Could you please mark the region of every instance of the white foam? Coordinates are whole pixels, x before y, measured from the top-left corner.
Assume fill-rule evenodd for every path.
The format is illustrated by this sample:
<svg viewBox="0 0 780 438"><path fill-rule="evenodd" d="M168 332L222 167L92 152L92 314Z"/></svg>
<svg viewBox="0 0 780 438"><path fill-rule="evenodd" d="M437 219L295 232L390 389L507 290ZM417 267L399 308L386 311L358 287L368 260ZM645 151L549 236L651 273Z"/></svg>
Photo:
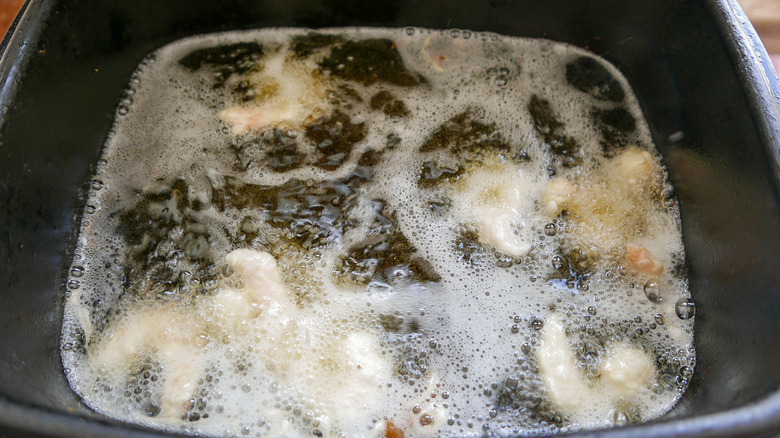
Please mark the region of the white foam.
<svg viewBox="0 0 780 438"><path fill-rule="evenodd" d="M619 105L599 100L567 84L565 64L590 53L564 44L486 34L417 29L352 28L318 31L351 39L386 38L393 41L408 70L425 76L425 83L411 88L384 83L365 85L325 75L311 83L311 71L329 48L286 68L284 54L291 36L307 33L300 29L270 29L193 37L162 47L141 64L128 89L134 103L119 112L96 176L103 187L90 193L88 204L97 208L82 225L74 266L83 268L79 289L68 297L63 328L63 359L72 388L97 412L153 427L192 433L259 436L364 435L385 433L389 423L411 434L482 435L489 429L500 435L610 425L628 410L647 420L668 411L681 394L677 368L694 366L692 321L677 318L673 302L688 295L687 282L673 271L684 260L677 208L656 205L657 197L629 195L614 203L639 218L643 228L629 240L645 247L667 268L655 281L663 302L649 302L641 287L649 279L626 270L622 252L628 239L623 222L587 202L592 198L625 196L625 187L598 192L624 169L602 155L600 130L589 115L593 108L611 109ZM232 312L236 325L226 331L214 307L264 305L240 292L253 279L236 274L218 276L218 286L198 297L172 290L163 300L193 320L186 336L205 336L210 342L194 349L192 405L176 416L147 405L162 391L174 368L158 346L138 347L115 372L101 372L91 359L106 335L135 316L159 315L150 302L122 289L123 258L128 247L119 230L121 213L135 207L144 194L183 178L187 182L190 199L200 198L203 209L188 212L212 235L204 249L222 266L247 215L257 220L259 233L271 242L285 234L267 223L269 211L216 207L208 202L214 189L224 189L229 178L253 185L279 186L297 179L316 187L351 174L363 151L384 151L371 180L357 189L358 201L350 216L356 223L339 240L312 249L293 246L254 249L272 250L282 279L267 298L279 306L277 316L243 326L244 308ZM236 102L229 92L242 79L261 81L290 67L295 75L283 78L283 88L307 91L294 108L268 123L301 136L316 116L343 112L355 123L365 123L366 135L345 163L333 172L307 164L279 173L256 161L240 171L236 165L236 135L250 135L223 120L236 108L253 108L251 103ZM650 356L667 362L626 407L606 396L603 409L592 417L556 404L537 359L544 321L558 321L575 360L594 360L597 370L613 348L644 348ZM414 282L355 284L339 281L332 274L347 249L365 240L374 216L371 200L382 199L409 243L441 278L438 283ZM273 64L250 78L234 74L223 88L211 88L214 70L186 71L177 61L194 49L248 41L261 42ZM420 152L420 148L448 120L466 112L489 129L491 138L510 146L512 154L489 152L460 159L446 151ZM534 127L526 106L533 95L549 101L566 135L576 139L584 157L580 166L562 167ZM598 60L626 92L622 105L637 123L628 141L660 163L638 103L615 66ZM553 166L558 177L582 188L581 208L568 218L556 217L572 198L558 197L550 210L543 194ZM576 286L555 264L575 250L587 250L590 278ZM462 169L462 176L424 189L417 182L424 162ZM410 113L398 119L369 108L370 98L383 89L404 102ZM346 84L363 98L340 105L328 96ZM577 363L583 384L600 384L583 363ZM160 214L180 215L175 201L160 207ZM384 330L387 317L395 317L401 332ZM141 333L144 344L154 337L155 325ZM301 141L298 146L308 155L317 146ZM475 249L470 253L457 248L464 241ZM528 159L516 160L513 153L523 150ZM388 135L401 140L388 148ZM443 211L429 205L446 201ZM663 181L660 165L653 172Z"/></svg>

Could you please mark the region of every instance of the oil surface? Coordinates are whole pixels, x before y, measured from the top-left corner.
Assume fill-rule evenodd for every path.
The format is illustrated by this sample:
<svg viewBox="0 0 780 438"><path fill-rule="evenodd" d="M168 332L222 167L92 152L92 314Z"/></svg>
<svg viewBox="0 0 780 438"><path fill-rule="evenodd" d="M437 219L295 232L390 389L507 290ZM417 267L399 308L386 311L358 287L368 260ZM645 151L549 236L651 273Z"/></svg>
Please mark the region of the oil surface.
<svg viewBox="0 0 780 438"><path fill-rule="evenodd" d="M688 290L677 206L638 104L627 82L612 65L586 51L558 43L455 30L350 28L325 30L279 29L206 35L177 41L148 56L132 76L92 183L68 284L62 346L63 361L70 384L89 407L108 416L153 427L196 434L264 436L477 436L535 434L645 421L667 412L684 392L694 368L693 305Z"/></svg>

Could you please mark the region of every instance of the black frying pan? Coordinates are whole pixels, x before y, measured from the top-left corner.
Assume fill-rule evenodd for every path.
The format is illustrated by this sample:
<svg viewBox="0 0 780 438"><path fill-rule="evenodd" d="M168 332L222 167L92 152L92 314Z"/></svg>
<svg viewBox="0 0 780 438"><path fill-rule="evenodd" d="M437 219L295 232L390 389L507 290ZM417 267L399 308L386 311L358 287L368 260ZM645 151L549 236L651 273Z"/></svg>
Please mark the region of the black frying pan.
<svg viewBox="0 0 780 438"><path fill-rule="evenodd" d="M68 436L146 436L150 432L101 417L84 406L68 387L58 353L66 267L73 257L74 227L80 219L89 177L93 172L124 87L139 61L148 53L173 40L198 33L272 26L411 26L466 29L557 40L584 47L614 63L632 83L671 175L681 207L691 289L697 304L696 338L698 365L689 390L671 414L647 424L616 429L607 435L636 436L753 436L780 432L780 199L777 192L780 155L780 87L764 49L735 0L560 0L556 1L508 0L441 1L431 0L374 1L365 5L355 0L220 1L207 0L81 0L31 0L2 44L0 103L0 426L9 434Z"/></svg>

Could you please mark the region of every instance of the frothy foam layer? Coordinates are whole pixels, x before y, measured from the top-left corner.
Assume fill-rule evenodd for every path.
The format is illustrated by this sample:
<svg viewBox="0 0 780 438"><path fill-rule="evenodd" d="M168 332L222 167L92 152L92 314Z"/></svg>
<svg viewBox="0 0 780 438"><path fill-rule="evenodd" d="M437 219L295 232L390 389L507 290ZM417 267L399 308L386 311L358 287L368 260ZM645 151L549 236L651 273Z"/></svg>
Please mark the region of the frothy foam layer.
<svg viewBox="0 0 780 438"><path fill-rule="evenodd" d="M62 349L68 382L90 407L109 416L168 430L221 435L282 436L433 436L534 433L607 426L647 420L667 412L685 389L695 365L692 316L677 209L648 128L628 84L613 66L585 51L558 43L452 30L352 28L318 31L284 29L226 33L190 38L168 45L148 57L134 73L91 187L68 287Z"/></svg>

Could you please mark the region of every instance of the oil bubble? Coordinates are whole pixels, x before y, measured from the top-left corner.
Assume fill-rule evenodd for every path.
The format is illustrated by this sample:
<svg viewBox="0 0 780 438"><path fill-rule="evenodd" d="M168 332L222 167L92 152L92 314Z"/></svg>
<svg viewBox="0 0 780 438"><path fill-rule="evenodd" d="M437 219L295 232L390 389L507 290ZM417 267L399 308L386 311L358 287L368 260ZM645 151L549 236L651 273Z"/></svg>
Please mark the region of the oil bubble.
<svg viewBox="0 0 780 438"><path fill-rule="evenodd" d="M646 282L643 287L644 292L649 301L655 303L659 303L663 301L663 299L660 294L659 286L658 286L657 282L651 279Z"/></svg>
<svg viewBox="0 0 780 438"><path fill-rule="evenodd" d="M71 268L70 272L70 276L78 278L83 276L85 271L84 267L76 265Z"/></svg>
<svg viewBox="0 0 780 438"><path fill-rule="evenodd" d="M675 311L678 317L683 320L687 320L693 318L695 314L695 305L693 301L688 298L679 298L675 304Z"/></svg>
<svg viewBox="0 0 780 438"><path fill-rule="evenodd" d="M425 414L420 417L419 422L421 426L429 426L433 424L434 422L434 418L433 416L429 414Z"/></svg>

